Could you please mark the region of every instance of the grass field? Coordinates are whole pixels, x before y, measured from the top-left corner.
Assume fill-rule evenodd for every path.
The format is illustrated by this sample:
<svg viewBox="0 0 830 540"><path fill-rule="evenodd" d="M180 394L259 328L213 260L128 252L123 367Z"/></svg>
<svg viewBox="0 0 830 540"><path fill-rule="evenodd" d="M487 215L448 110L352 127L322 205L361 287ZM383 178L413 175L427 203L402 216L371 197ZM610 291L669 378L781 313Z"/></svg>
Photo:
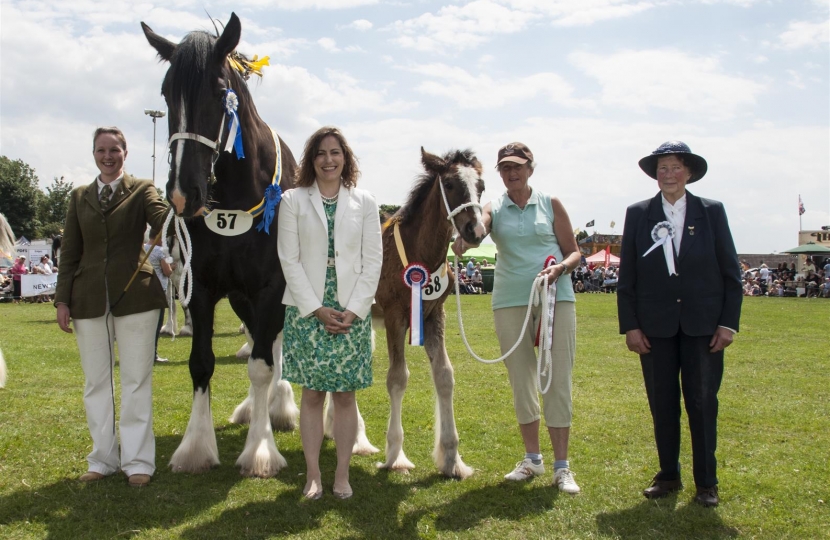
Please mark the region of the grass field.
<svg viewBox="0 0 830 540"><path fill-rule="evenodd" d="M408 476L376 470L380 456L353 458L352 474L353 499L340 502L328 493L318 502L301 501L304 467L299 433L276 433L276 442L289 464L275 479L242 479L233 465L244 444L246 427L227 424L226 418L247 393L247 369L233 355L243 341L236 332L238 321L224 301L217 311L215 348L217 357L212 404L222 465L203 475L172 474L165 466L186 428L191 402L191 385L187 367L190 339L162 340L160 353L172 362L155 367L154 388L158 471L148 489L130 489L120 474L88 486L78 483L90 445L82 402L83 381L74 338L58 330L51 305L0 305L0 342L10 370L7 388L0 390L0 538L378 538L830 538L829 339L830 301L747 297L744 304L741 332L726 353L726 371L722 387L718 448L721 507L705 510L690 502L694 494L687 428L682 454L685 491L663 501L647 501L641 495L658 464L637 356L627 352L617 327L614 295L581 295L578 299L578 341L574 383L575 416L571 440L571 466L584 493L572 498L550 487L552 472L525 484L505 483L501 479L523 455L504 367L481 365L470 358L459 339L453 302L448 302L448 349L455 365L457 422L463 459L477 472L462 483L438 476L431 460L434 403L428 365L422 349L408 348L411 380L404 404L405 451L417 468ZM388 408L384 381L388 362L383 334L379 334L375 362L375 385L357 395L371 442L383 449ZM480 356L498 356L488 297L464 296L465 327ZM335 461L333 442L325 442L321 460L326 487L330 491ZM553 463L549 445L544 458Z"/></svg>

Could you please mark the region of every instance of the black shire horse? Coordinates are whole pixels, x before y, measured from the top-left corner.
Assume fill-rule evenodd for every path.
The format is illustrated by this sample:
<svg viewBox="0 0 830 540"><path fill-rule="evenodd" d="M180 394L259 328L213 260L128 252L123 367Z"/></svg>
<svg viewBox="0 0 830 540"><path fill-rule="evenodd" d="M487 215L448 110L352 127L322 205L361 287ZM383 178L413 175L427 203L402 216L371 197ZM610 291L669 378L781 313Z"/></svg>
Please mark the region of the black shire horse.
<svg viewBox="0 0 830 540"><path fill-rule="evenodd" d="M179 216L186 218L192 245L193 292L190 304L194 329L189 365L194 391L191 415L183 440L169 462L174 471L202 472L220 463L210 407L210 382L216 362L212 346L215 304L227 294L232 308L249 329L253 347L248 361L250 424L245 447L236 464L246 476L271 477L287 464L275 444L271 425L293 428L298 413L289 383L281 380L280 344L276 339L284 324L284 307L281 302L285 281L277 255L278 185L284 190L292 188L296 163L291 151L259 116L239 67L245 60L234 52L241 35L241 23L234 13L218 38L202 31L191 32L178 44L166 40L142 22L143 33L162 61L171 63L161 86L168 108L170 170L166 195ZM241 134L241 141L232 135L234 123ZM269 400L273 403L269 420Z"/></svg>

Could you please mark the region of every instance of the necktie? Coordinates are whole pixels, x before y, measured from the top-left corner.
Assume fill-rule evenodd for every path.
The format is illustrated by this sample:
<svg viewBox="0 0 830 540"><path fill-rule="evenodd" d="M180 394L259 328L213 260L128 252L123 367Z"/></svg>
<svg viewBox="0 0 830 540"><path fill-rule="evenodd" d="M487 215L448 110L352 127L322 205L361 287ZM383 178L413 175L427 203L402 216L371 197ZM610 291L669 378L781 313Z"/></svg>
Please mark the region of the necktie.
<svg viewBox="0 0 830 540"><path fill-rule="evenodd" d="M106 211L108 207L112 193L112 189L110 185L105 185L102 190L99 196L99 200L100 206L102 211Z"/></svg>

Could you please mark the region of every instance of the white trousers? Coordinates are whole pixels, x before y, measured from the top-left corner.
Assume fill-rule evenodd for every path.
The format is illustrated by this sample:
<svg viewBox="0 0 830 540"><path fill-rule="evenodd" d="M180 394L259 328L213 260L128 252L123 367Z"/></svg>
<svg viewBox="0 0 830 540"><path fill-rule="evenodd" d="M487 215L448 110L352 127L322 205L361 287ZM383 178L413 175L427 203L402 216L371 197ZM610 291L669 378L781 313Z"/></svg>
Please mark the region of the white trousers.
<svg viewBox="0 0 830 540"><path fill-rule="evenodd" d="M119 317L110 315L92 319L77 319L73 320L85 380L84 401L88 425L93 442L92 452L87 456L90 471L110 475L121 469L126 475L143 474L153 475L155 468L155 441L153 431L152 396L152 379L156 327L160 310L151 311ZM118 441L115 431L114 390L114 342L117 338L121 389L121 404L119 426L121 445L119 460Z"/></svg>

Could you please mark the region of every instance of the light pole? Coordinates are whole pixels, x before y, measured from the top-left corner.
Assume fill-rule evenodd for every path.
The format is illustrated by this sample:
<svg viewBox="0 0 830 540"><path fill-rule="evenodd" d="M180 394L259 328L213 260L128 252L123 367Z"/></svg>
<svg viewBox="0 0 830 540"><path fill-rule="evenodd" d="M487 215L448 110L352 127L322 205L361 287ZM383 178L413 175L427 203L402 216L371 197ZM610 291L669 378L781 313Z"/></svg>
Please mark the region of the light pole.
<svg viewBox="0 0 830 540"><path fill-rule="evenodd" d="M153 123L153 129L154 133L153 138L153 152L152 156L153 162L153 183L155 186L155 177L156 141L156 122L158 118L164 117L166 113L163 111L157 110L145 109L144 112L147 115L152 117Z"/></svg>

